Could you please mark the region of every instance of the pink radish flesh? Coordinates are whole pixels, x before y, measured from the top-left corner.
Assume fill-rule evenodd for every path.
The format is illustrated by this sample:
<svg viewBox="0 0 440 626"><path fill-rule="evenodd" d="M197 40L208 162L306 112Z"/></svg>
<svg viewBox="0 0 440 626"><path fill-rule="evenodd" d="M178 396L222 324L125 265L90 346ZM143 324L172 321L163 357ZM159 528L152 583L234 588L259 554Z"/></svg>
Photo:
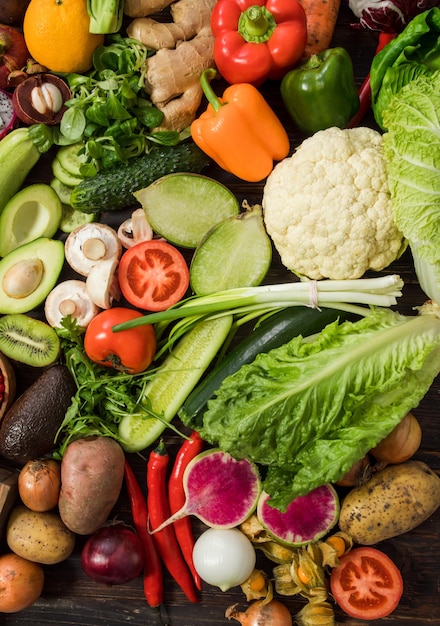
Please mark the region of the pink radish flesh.
<svg viewBox="0 0 440 626"><path fill-rule="evenodd" d="M318 487L306 495L294 499L288 506L284 513L270 505L270 496L265 492L261 493L257 506L257 516L261 524L266 528L269 533L284 543L291 545L300 545L314 541L325 535L336 523L339 515L339 501L335 489L329 484Z"/></svg>

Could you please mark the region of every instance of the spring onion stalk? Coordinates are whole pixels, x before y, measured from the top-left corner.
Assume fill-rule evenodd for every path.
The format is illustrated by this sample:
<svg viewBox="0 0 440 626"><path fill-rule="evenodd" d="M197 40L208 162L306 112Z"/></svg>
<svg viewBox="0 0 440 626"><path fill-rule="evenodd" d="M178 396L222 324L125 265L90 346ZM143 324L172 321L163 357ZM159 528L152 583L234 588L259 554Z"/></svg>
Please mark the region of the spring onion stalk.
<svg viewBox="0 0 440 626"><path fill-rule="evenodd" d="M145 324L154 324L173 321L185 318L195 318L218 316L224 314L243 315L251 313L266 312L269 307L273 309L299 305L317 308L323 306L353 312L355 303L365 306L356 308L358 313L365 309L364 315L368 315L368 307L387 307L397 304L397 297L402 296L403 281L399 275L387 275L371 279L304 281L225 290L208 295L191 297L164 311L149 314L112 327L115 332Z"/></svg>
<svg viewBox="0 0 440 626"><path fill-rule="evenodd" d="M110 34L118 32L121 29L123 17L124 0L87 0L87 9L90 20L89 32L96 34Z"/></svg>

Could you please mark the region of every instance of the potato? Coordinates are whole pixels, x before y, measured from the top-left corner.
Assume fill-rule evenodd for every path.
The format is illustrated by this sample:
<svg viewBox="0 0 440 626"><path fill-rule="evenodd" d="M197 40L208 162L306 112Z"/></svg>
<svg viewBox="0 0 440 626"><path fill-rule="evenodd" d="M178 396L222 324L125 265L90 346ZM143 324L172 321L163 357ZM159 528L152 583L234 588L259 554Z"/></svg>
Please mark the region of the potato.
<svg viewBox="0 0 440 626"><path fill-rule="evenodd" d="M21 504L13 508L9 517L6 532L6 540L9 547L14 553L23 558L40 564L51 565L64 561L72 554L75 544L75 534L68 529L62 521L58 513L54 511L45 512L29 510L25 505Z"/></svg>
<svg viewBox="0 0 440 626"><path fill-rule="evenodd" d="M119 496L123 482L125 455L120 445L112 438L99 436L77 439L68 445L61 463L61 490L58 505L61 518L68 528L79 535L91 534L100 528L106 521Z"/></svg>
<svg viewBox="0 0 440 626"><path fill-rule="evenodd" d="M396 465L390 465L374 474L366 483L351 490L342 501L338 526L358 544L371 545L402 534L415 528L429 518L440 505L440 479L424 462L413 460Z"/></svg>

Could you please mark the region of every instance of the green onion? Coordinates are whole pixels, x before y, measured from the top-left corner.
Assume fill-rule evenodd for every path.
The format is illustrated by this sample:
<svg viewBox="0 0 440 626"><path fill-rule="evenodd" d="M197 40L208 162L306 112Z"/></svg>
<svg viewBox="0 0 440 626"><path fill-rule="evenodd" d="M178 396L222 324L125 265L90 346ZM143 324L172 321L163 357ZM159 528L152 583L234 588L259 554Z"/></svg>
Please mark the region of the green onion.
<svg viewBox="0 0 440 626"><path fill-rule="evenodd" d="M195 321L200 318L217 317L223 314L243 315L253 313L266 312L269 308L274 309L302 305L318 308L322 305L331 308L368 315L368 307L387 307L397 304L396 298L402 295L403 282L399 275L387 275L381 277L350 280L338 280L304 281L225 290L208 295L191 297L164 311L149 314L112 327L115 332L145 324L154 324L173 321L184 318L191 318ZM364 307L355 306L355 303L365 305Z"/></svg>

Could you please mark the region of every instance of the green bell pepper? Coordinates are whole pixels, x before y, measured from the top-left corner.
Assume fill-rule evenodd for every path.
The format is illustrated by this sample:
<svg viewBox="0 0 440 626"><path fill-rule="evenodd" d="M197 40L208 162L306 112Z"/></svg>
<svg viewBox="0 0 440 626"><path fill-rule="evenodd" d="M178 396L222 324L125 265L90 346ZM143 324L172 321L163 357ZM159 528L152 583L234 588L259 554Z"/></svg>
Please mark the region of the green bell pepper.
<svg viewBox="0 0 440 626"><path fill-rule="evenodd" d="M287 73L282 80L280 87L282 99L287 110L299 130L307 134L312 134L320 130L335 126L341 128L345 127L353 115L357 113L360 104L357 90L354 79L352 62L349 54L343 47L334 47L326 50L319 54L313 55L305 62Z"/></svg>

